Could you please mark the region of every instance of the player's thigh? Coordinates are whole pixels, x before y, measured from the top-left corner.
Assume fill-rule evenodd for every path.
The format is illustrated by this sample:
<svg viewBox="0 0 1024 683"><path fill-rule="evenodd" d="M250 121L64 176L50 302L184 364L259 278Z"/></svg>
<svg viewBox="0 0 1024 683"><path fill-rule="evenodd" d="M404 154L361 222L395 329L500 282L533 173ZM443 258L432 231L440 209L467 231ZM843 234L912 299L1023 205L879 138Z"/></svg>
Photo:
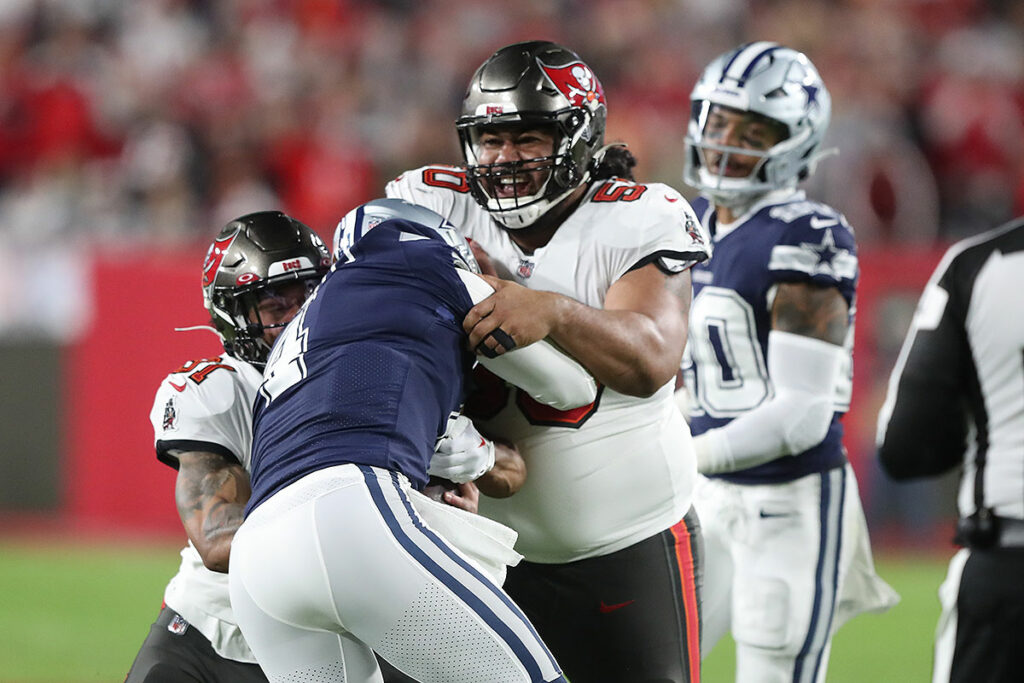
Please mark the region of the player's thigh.
<svg viewBox="0 0 1024 683"><path fill-rule="evenodd" d="M733 550L735 576L732 609L733 635L738 645L765 648L780 654L805 656L810 652L820 652L828 641L837 594L843 508L847 473L842 467L824 473L811 475L780 485L747 487L744 497L744 528Z"/></svg>
<svg viewBox="0 0 1024 683"><path fill-rule="evenodd" d="M200 631L183 620L174 610L165 606L157 617L139 651L126 678L126 683L194 683L198 681L237 681L241 683L265 683L267 679L257 665L226 659L217 654L210 642Z"/></svg>
<svg viewBox="0 0 1024 683"><path fill-rule="evenodd" d="M522 604L555 654L570 680L580 683L627 680L668 682L695 680L699 665L700 602L697 588L700 558L699 527L692 512L685 522L624 549L605 555L563 564L543 564L524 562L509 571L506 588Z"/></svg>
<svg viewBox="0 0 1024 683"><path fill-rule="evenodd" d="M955 640L955 647L949 680L953 682L985 680L995 682L1024 680L1024 583L1020 580L1024 573L1024 548L996 548L984 550L972 550L963 568L957 601L958 621Z"/></svg>
<svg viewBox="0 0 1024 683"><path fill-rule="evenodd" d="M219 656L205 637L196 629L185 622L170 608L164 607L153 624L136 657L126 678L126 683L192 683L209 680L236 680L248 683L265 683L266 679L258 666L225 659Z"/></svg>
<svg viewBox="0 0 1024 683"><path fill-rule="evenodd" d="M289 683L329 681L369 683L383 683L375 655L370 648L350 634L298 627L281 621L261 610L244 589L232 590L232 602L237 618L247 625L243 632L271 683Z"/></svg>
<svg viewBox="0 0 1024 683"><path fill-rule="evenodd" d="M356 492L324 496L315 502L317 531L335 605L344 627L376 650L393 665L422 682L443 681L536 681L559 680L558 666L528 620L502 589L420 518L407 497L408 484L391 472L364 467L365 485Z"/></svg>

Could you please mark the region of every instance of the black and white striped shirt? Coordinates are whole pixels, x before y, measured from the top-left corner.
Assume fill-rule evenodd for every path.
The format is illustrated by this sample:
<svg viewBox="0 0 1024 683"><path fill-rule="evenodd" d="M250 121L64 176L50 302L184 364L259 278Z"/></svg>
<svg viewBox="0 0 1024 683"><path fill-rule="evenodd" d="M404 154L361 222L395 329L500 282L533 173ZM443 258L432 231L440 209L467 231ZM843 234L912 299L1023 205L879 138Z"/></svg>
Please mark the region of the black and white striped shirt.
<svg viewBox="0 0 1024 683"><path fill-rule="evenodd" d="M964 468L958 500L959 513L966 518L977 509L976 497L983 496L983 505L1001 517L1024 518L1024 218L958 243L948 250L925 289L890 380L887 398L879 415L877 440L880 463L893 478L904 479L941 474L962 463Z"/></svg>

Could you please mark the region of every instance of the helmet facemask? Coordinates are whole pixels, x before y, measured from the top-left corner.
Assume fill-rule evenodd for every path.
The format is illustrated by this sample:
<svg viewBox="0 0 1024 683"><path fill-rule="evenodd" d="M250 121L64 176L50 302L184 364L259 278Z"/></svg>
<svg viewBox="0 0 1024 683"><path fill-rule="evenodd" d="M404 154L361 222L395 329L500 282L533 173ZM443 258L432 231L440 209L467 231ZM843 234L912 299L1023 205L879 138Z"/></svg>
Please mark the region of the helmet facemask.
<svg viewBox="0 0 1024 683"><path fill-rule="evenodd" d="M508 45L494 53L473 75L463 102L462 115L456 123L462 146L470 190L477 202L509 230L529 227L590 179L591 162L603 145L607 109L602 86L591 69L573 51L543 40ZM480 144L485 134L496 131L544 131L552 136L553 143L550 152L527 159L489 163Z"/></svg>
<svg viewBox="0 0 1024 683"><path fill-rule="evenodd" d="M257 366L265 364L271 345L265 338L267 331L284 327L283 311L290 312L303 303L329 268L330 257L321 239L307 226L279 212L265 211L246 215L228 223L210 247L203 268L203 297L213 325L229 354Z"/></svg>
<svg viewBox="0 0 1024 683"><path fill-rule="evenodd" d="M283 329L291 319L283 320L286 314L301 306L315 289L321 278L318 273L269 283L263 282L247 288L219 292L215 296L215 306L210 310L215 314L214 324L223 337L225 350L232 355L257 366L264 365L273 343L267 341L265 333L269 330ZM218 325L218 319L224 323Z"/></svg>
<svg viewBox="0 0 1024 683"><path fill-rule="evenodd" d="M557 112L520 114L490 117L463 117L457 124L465 158L469 187L475 199L502 224L511 230L529 226L589 179L589 162L592 157L585 149L592 137L590 112L576 107ZM514 135L527 130L540 130L552 137L552 152L548 155L495 163L481 163L482 150L481 139L490 133L507 130Z"/></svg>
<svg viewBox="0 0 1024 683"><path fill-rule="evenodd" d="M686 139L684 180L722 206L733 207L749 204L768 192L793 187L812 173L818 160L829 153L818 151L830 120L831 102L829 94L816 70L805 55L775 43L760 42L746 45L726 53L713 60L703 72L691 95L691 113ZM745 115L751 120L778 127L782 137L773 145L764 149L726 146L709 139L708 122L717 108ZM743 177L726 173L727 163L736 155L760 158L753 169ZM722 158L711 164L719 154Z"/></svg>

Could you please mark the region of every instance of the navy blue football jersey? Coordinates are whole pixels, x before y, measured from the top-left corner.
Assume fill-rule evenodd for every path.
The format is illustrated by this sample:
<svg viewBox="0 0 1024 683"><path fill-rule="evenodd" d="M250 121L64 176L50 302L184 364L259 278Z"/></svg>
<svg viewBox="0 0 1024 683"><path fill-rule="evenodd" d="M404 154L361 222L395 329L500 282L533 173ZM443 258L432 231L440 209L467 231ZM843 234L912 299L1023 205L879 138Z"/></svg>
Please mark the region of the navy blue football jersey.
<svg viewBox="0 0 1024 683"><path fill-rule="evenodd" d="M842 215L822 203L806 200L802 191L779 196L770 194L743 220L722 231L716 224L714 209L703 196L694 201L692 206L713 240L713 259L696 265L692 271L694 292L688 342L683 362L684 377L690 396L689 416L691 432L695 435L723 426L774 396L766 362L768 335L771 328L771 308L776 285L785 282L808 282L837 288L850 306L850 324L846 340L847 362L835 388L833 420L823 442L796 457L783 457L748 469L714 476L738 483L786 482L813 472L820 472L845 463L840 416L848 410L852 380L852 350L855 292L859 271L854 233Z"/></svg>
<svg viewBox="0 0 1024 683"><path fill-rule="evenodd" d="M426 471L437 438L443 433L450 413L459 409L464 396L464 380L474 358L466 349L462 321L473 303L453 264L452 248L431 229L405 220L388 220L370 230L351 248L352 261L336 264L274 345L255 406L252 469L253 492L246 512L280 489L312 471L349 462L400 471L419 489L428 481Z"/></svg>

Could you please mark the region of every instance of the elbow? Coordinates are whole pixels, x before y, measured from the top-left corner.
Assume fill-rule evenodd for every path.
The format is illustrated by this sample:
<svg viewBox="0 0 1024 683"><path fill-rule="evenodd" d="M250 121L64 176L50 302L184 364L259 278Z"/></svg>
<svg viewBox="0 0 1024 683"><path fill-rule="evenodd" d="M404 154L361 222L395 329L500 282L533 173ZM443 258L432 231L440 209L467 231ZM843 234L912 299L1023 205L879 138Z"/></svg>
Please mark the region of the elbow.
<svg viewBox="0 0 1024 683"><path fill-rule="evenodd" d="M559 410L570 410L591 404L596 400L598 390L596 381L588 373L577 382L554 386L552 395L541 401Z"/></svg>
<svg viewBox="0 0 1024 683"><path fill-rule="evenodd" d="M642 398L649 398L670 382L674 383L679 364L673 367L663 368L648 365L635 367L603 383L608 387L622 394Z"/></svg>
<svg viewBox="0 0 1024 683"><path fill-rule="evenodd" d="M199 554L205 568L211 571L221 573L227 573L229 568L229 563L231 543L231 539L229 537L225 542L219 539L214 541L201 544L193 542Z"/></svg>
<svg viewBox="0 0 1024 683"><path fill-rule="evenodd" d="M229 568L229 552L215 552L205 554L201 556L205 567L211 571L221 573L227 573Z"/></svg>
<svg viewBox="0 0 1024 683"><path fill-rule="evenodd" d="M821 443L827 435L832 422L833 412L832 402L830 398L808 395L804 406L798 401L792 407L792 411L802 413L798 419L793 422L785 432L784 441L789 452L794 455L802 453Z"/></svg>
<svg viewBox="0 0 1024 683"><path fill-rule="evenodd" d="M892 444L883 442L877 447L878 458L881 468L889 478L895 481L908 481L926 475L928 469L921 466L922 459L916 449L906 444L902 447L896 447Z"/></svg>

